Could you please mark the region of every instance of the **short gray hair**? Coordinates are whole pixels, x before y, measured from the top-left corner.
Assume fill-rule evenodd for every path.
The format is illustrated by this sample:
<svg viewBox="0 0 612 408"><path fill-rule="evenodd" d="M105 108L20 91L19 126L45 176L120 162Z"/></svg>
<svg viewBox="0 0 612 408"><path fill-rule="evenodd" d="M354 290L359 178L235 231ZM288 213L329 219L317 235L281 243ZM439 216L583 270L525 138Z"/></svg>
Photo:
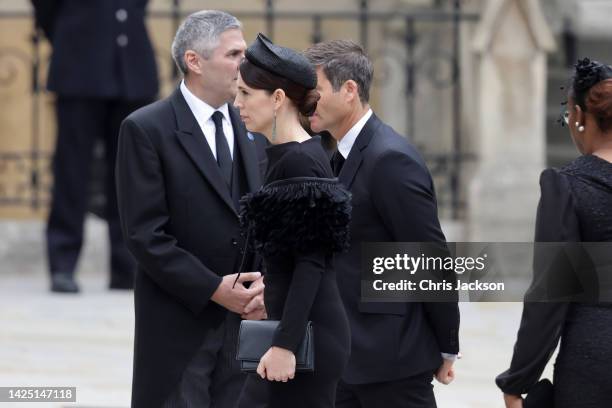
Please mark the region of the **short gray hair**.
<svg viewBox="0 0 612 408"><path fill-rule="evenodd" d="M203 10L189 15L182 23L178 29L174 38L171 49L173 58L176 64L183 74L187 74L188 70L184 59L184 55L187 50L192 50L198 53L204 58L209 58L213 51L218 45L220 35L224 32L231 29L241 29L243 24L235 17L226 12L214 10Z"/></svg>
<svg viewBox="0 0 612 408"><path fill-rule="evenodd" d="M369 99L369 93L373 75L373 64L362 47L358 44L352 41L346 40L334 40L315 44L308 49L303 53L315 67L321 67L327 78L332 85L333 90L337 92L344 83L349 80L353 80L357 83L360 99L363 104L368 103Z"/></svg>

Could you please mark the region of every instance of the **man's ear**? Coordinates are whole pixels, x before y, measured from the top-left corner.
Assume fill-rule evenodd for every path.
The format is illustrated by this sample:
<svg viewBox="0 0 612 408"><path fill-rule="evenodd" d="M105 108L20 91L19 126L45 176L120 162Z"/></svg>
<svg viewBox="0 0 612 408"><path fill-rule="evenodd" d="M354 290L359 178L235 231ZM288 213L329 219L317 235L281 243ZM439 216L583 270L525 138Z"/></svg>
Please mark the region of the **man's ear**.
<svg viewBox="0 0 612 408"><path fill-rule="evenodd" d="M183 56L185 64L188 67L189 71L193 71L193 72L198 74L202 74L202 68L200 64L200 58L198 54L194 51L192 50L187 50Z"/></svg>
<svg viewBox="0 0 612 408"><path fill-rule="evenodd" d="M352 102L356 99L354 98L359 98L358 87L357 83L353 80L349 79L350 80L345 81L343 85L342 86L344 90L345 96L345 100L348 102Z"/></svg>

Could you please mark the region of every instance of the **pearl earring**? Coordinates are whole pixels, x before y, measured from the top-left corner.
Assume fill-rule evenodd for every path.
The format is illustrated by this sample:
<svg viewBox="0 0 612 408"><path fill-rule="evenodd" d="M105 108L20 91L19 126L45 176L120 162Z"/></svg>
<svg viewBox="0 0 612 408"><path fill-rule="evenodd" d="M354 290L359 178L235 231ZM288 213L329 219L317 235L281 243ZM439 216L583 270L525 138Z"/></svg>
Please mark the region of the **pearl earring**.
<svg viewBox="0 0 612 408"><path fill-rule="evenodd" d="M585 126L584 125L580 125L580 123L579 122L575 122L575 126L579 132L584 132L585 128Z"/></svg>

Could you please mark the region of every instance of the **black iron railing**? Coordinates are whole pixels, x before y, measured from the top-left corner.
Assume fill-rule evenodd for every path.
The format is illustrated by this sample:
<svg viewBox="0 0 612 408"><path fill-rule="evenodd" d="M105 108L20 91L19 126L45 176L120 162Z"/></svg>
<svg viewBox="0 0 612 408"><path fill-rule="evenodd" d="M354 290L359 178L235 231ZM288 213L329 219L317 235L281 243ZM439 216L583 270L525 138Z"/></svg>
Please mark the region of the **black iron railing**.
<svg viewBox="0 0 612 408"><path fill-rule="evenodd" d="M310 22L311 33L304 33L313 43L325 40L323 26L326 21L346 20L358 25L359 41L368 49L375 63L389 58L403 66L406 127L406 134L416 141L417 119L415 112L416 84L420 81L429 81L436 88L452 88L452 111L450 115L452 134L440 137L450 137L452 141L450 151L436 150L420 146L436 180L441 210L454 219L461 218L465 205L462 195L461 174L465 163L475 157L465 151L462 140L460 64L461 34L461 24L473 23L479 19L477 14L462 12L461 0L439 0L434 3L438 6L431 9L406 11L377 11L372 9L370 0L359 0L355 10L331 12L301 11L282 11L275 9L274 0L267 0L263 10L254 12L231 12L247 25L252 21L264 21L267 36L282 42L282 34L275 30L276 23L293 20ZM0 152L0 206L28 206L35 210L47 205L49 194L49 185L41 180L41 174L48 172L52 152L41 150L41 106L44 87L39 80L46 63L41 56L41 35L32 22L31 50L29 54L16 48L0 49L0 88L8 86L18 72L29 72L31 76L31 109L30 113L31 123L30 145L27 151L9 152ZM400 56L385 49L384 45L372 43L370 32L372 23L398 22L404 26L401 39L405 52ZM426 34L419 33L418 25L422 23L443 26L450 31L451 44L448 50L435 43L427 53L427 59L416 54ZM170 20L176 30L184 17L194 10L182 10L180 0L174 0L169 10L150 12L148 18L155 20ZM166 64L168 75L162 81L176 81L178 74L169 52L170 37L165 49L156 49L158 61ZM29 175L10 189L3 185L2 172L10 167ZM33 19L28 12L14 13L2 12L0 16L0 21L7 19ZM386 81L395 79L380 75L375 83L382 85Z"/></svg>

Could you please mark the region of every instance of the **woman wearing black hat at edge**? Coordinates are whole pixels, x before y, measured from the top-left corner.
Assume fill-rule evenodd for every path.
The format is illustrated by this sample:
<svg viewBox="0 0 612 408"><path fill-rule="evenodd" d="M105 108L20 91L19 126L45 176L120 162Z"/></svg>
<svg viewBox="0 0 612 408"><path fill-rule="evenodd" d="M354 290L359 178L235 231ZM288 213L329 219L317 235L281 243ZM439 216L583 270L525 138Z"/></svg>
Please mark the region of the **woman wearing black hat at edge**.
<svg viewBox="0 0 612 408"><path fill-rule="evenodd" d="M496 378L497 384L505 394L506 408L523 408L522 394L528 394L524 407L595 408L612 407L612 377L609 370L612 363L612 305L589 298L590 302L556 303L525 303L520 327L510 368ZM542 192L536 222L536 242L612 242L612 67L585 59L576 64L563 121L567 124L575 144L583 155L561 169L546 169L541 176L540 183ZM552 393L541 383L535 386L557 345L561 338L561 347L555 364Z"/></svg>
<svg viewBox="0 0 612 408"><path fill-rule="evenodd" d="M251 375L245 387L267 387L267 407L313 407L322 408L334 406L336 387L348 360L350 336L348 323L337 286L333 264L333 253L344 249L348 244L348 226L350 215L350 195L335 179L319 136L311 137L300 124L300 114L307 116L314 112L319 95L315 89L317 79L314 67L299 53L272 43L261 33L246 51L246 58L241 65L235 104L248 130L264 134L271 144L267 149L268 167L264 185L260 191L242 198L241 220L248 227L250 238L255 248L263 257L266 268L264 296L268 319L280 321L271 347L262 358L256 373L267 382ZM312 321L314 342L314 372L295 372L295 352L304 337L307 321ZM254 403L244 399L245 392L239 406L252 407Z"/></svg>

